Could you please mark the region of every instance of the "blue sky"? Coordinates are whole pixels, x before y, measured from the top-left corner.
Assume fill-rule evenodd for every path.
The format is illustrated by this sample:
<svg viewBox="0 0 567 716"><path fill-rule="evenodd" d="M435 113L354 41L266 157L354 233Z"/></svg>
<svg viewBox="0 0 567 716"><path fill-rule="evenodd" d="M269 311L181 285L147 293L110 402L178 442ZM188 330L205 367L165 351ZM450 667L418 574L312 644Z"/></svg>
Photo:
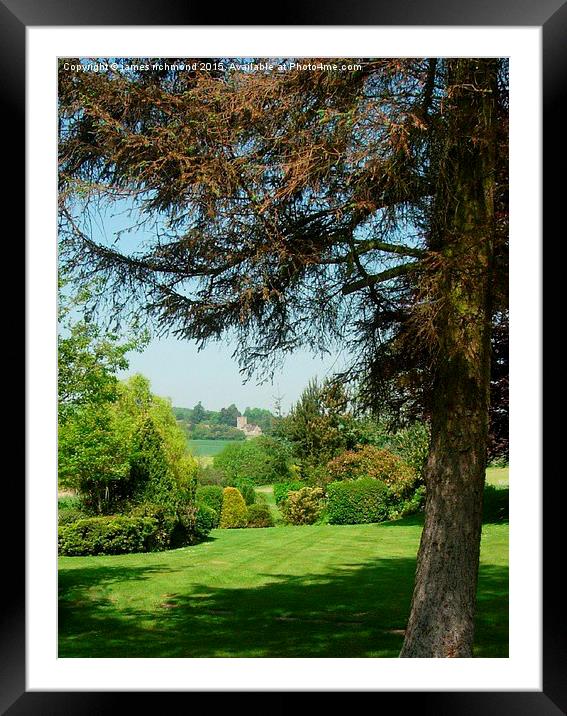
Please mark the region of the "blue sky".
<svg viewBox="0 0 567 716"><path fill-rule="evenodd" d="M316 377L321 379L345 367L345 357L338 352L322 357L301 349L287 356L282 369L274 374L273 381L261 382L261 376L253 377L245 382L239 371L238 361L231 356L237 346L229 340L210 344L199 352L196 342L171 338L154 338L142 353L132 352L128 355L129 369L118 374L121 379L139 372L150 379L152 391L158 395L170 398L174 406L191 408L200 401L206 409L218 410L234 402L242 412L247 407L257 407L274 410L276 396L280 396L282 409L285 413L297 400L310 379ZM154 234L152 229L140 227L131 232L121 233L136 222L136 212L129 216L133 204L119 200L111 207L102 208L82 215L85 228L94 239L108 245L119 245L125 251L134 251L146 242L151 242Z"/></svg>
<svg viewBox="0 0 567 716"><path fill-rule="evenodd" d="M282 408L285 413L297 399L310 379L316 376L321 379L344 366L344 359L336 354L322 358L301 350L287 357L282 371L276 374L273 381L258 385L258 380L251 379L245 384L239 372L237 361L231 357L234 346L228 343L214 343L199 352L193 342L163 339L152 341L143 353L129 353L130 369L119 374L122 379L139 371L150 379L153 393L170 398L174 406L191 408L200 400L206 409L218 410L234 402L242 412L247 407L257 407L274 410L275 396L280 395L282 399Z"/></svg>

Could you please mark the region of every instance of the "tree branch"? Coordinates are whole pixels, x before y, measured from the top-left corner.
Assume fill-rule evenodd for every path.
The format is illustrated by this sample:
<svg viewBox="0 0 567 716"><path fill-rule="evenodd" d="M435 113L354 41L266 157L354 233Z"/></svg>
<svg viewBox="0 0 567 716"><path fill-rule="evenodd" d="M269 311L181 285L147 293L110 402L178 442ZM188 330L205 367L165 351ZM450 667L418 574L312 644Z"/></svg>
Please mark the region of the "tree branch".
<svg viewBox="0 0 567 716"><path fill-rule="evenodd" d="M414 262L407 264L403 264L386 270L378 274L368 276L360 280L344 286L340 292L344 295L348 295L364 288L373 286L378 283L382 283L390 279L399 277L408 273L413 270L419 265L418 262Z"/></svg>

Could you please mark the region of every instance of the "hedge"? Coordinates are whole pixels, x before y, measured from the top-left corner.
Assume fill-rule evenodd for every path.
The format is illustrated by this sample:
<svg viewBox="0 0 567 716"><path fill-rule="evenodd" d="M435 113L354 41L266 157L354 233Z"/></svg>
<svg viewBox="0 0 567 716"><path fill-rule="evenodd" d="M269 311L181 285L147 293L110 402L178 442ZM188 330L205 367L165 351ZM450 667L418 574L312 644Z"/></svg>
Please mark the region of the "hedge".
<svg viewBox="0 0 567 716"><path fill-rule="evenodd" d="M60 509L58 513L58 525L61 526L74 523L81 519L85 519L88 515L85 514L82 510L74 508L67 508L63 509Z"/></svg>
<svg viewBox="0 0 567 716"><path fill-rule="evenodd" d="M205 505L188 505L174 513L163 506L150 503L145 503L136 507L130 515L116 515L85 518L59 527L59 554L69 556L111 554L158 551L195 544L206 538L213 526L216 516L215 511Z"/></svg>
<svg viewBox="0 0 567 716"><path fill-rule="evenodd" d="M328 504L328 519L330 524L357 524L379 522L387 520L392 499L391 492L386 484L373 478L359 478L361 479L334 482L327 486Z"/></svg>
<svg viewBox="0 0 567 716"><path fill-rule="evenodd" d="M236 443L229 443L213 460L213 467L223 472L227 481L225 484L233 486L240 480L244 479L258 486L286 480L290 474L288 448L283 442L271 437L263 436Z"/></svg>
<svg viewBox="0 0 567 716"><path fill-rule="evenodd" d="M156 530L156 520L150 517L105 516L82 519L74 523L61 526L58 531L59 543L59 553L66 556L109 554L119 554L131 552L142 552L149 551L152 537Z"/></svg>

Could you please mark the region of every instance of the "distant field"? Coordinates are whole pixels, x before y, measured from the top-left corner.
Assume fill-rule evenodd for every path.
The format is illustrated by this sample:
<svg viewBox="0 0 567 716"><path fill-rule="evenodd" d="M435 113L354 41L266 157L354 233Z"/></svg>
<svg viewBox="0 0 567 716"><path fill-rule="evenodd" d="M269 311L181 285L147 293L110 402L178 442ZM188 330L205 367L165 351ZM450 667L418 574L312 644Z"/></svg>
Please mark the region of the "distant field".
<svg viewBox="0 0 567 716"><path fill-rule="evenodd" d="M188 445L191 452L194 456L201 457L214 456L218 454L229 444L242 442L243 441L225 440L189 440Z"/></svg>

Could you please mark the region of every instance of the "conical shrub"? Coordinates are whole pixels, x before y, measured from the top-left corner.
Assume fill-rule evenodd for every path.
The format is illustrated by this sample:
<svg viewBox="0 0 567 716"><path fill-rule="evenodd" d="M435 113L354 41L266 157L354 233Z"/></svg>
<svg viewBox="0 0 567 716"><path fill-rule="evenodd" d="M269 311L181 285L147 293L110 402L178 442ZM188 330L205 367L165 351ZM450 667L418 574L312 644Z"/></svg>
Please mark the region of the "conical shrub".
<svg viewBox="0 0 567 716"><path fill-rule="evenodd" d="M231 487L226 487L223 492L223 501L219 528L242 528L247 526L247 508L243 497L237 488Z"/></svg>

